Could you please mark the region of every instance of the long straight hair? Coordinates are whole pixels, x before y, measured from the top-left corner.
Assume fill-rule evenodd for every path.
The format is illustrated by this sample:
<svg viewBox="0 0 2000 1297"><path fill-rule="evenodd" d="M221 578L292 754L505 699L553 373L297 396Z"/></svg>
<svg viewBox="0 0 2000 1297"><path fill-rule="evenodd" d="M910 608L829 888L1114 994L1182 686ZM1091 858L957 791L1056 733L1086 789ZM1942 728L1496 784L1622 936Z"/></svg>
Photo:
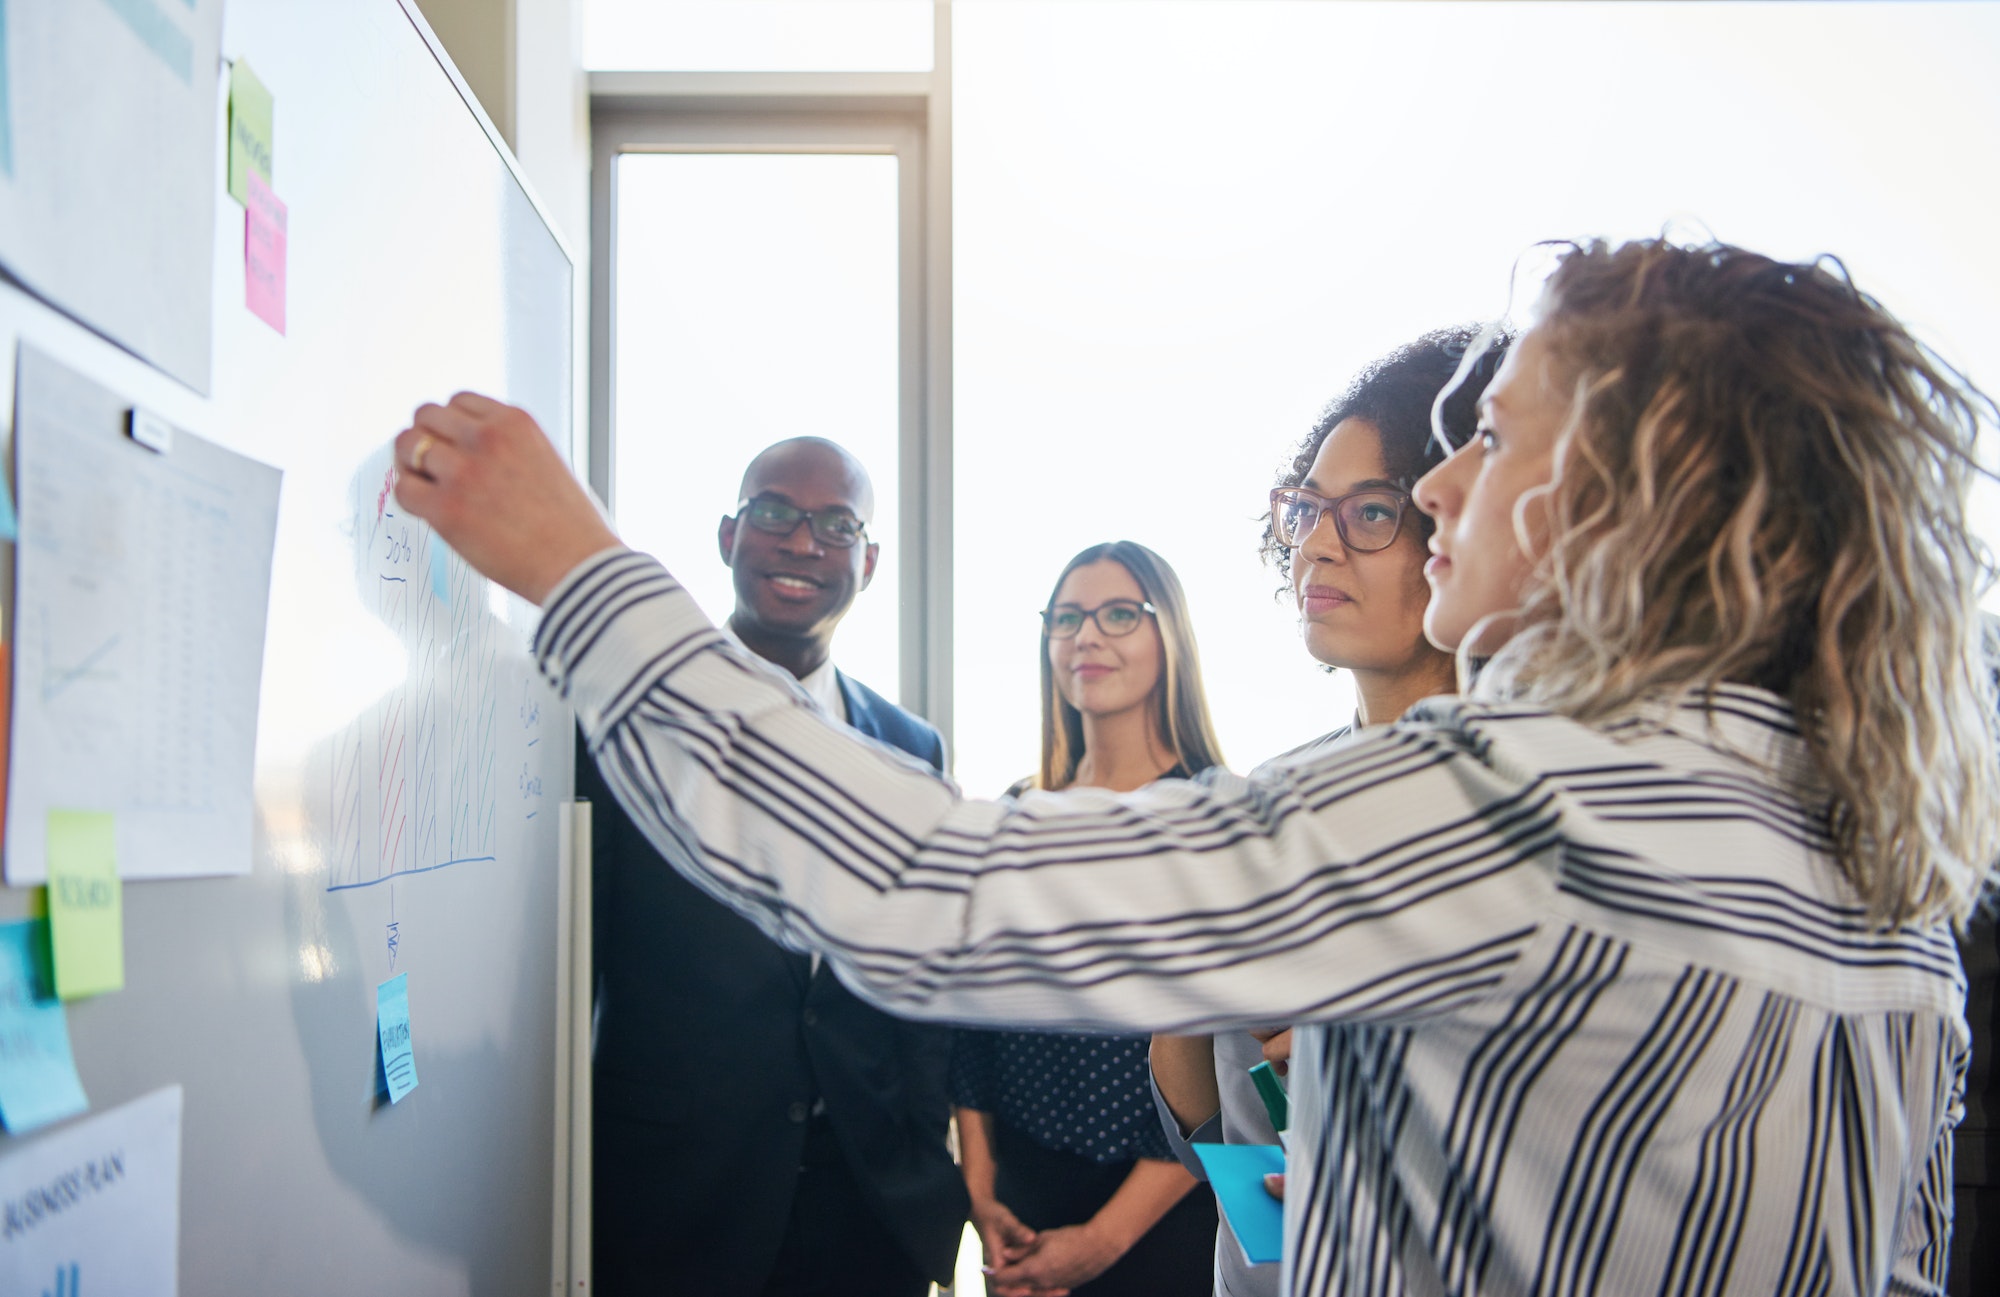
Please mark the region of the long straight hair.
<svg viewBox="0 0 2000 1297"><path fill-rule="evenodd" d="M1554 356L1545 379L1573 395L1550 486L1524 497L1514 519L1526 549L1525 508L1546 509L1551 536L1518 614L1522 628L1481 668L1473 693L1534 701L1585 720L1611 717L1652 696L1703 696L1725 681L1757 685L1789 698L1813 767L1792 777L1807 805L1823 806L1838 865L1876 922L1894 924L1967 917L2000 848L2000 743L1990 649L1977 603L1992 567L1966 516L1980 422L1997 419L1994 404L1920 343L1831 259L1792 265L1725 245L1687 247L1654 241L1571 247L1547 284L1536 326Z"/></svg>
<svg viewBox="0 0 2000 1297"><path fill-rule="evenodd" d="M1188 776L1223 762L1202 685L1198 653L1184 590L1173 568L1155 552L1135 542L1121 540L1094 545L1073 557L1059 574L1045 607L1051 607L1066 578L1076 569L1107 559L1118 563L1130 573L1155 611L1163 652L1161 677L1153 695L1154 719L1158 732ZM1037 787L1057 790L1072 783L1085 748L1081 713L1061 695L1050 660L1046 617L1040 640L1042 739Z"/></svg>

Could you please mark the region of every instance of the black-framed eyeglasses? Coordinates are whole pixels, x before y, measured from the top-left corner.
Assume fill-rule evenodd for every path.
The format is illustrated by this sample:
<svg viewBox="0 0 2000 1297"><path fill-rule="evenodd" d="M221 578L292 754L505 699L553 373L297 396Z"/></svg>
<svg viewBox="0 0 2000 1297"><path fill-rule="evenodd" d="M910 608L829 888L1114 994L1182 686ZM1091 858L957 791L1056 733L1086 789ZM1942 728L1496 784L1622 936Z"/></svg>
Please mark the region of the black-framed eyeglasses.
<svg viewBox="0 0 2000 1297"><path fill-rule="evenodd" d="M1310 535L1325 513L1332 513L1339 536L1348 549L1357 552L1373 552L1389 548L1399 533L1404 513L1413 504L1409 493L1385 488L1372 488L1329 498L1300 487L1273 489L1270 496L1273 535L1279 544L1294 549Z"/></svg>
<svg viewBox="0 0 2000 1297"><path fill-rule="evenodd" d="M1069 639L1079 634L1086 619L1095 621L1101 633L1108 637L1122 637L1133 633L1147 616L1157 616L1157 611L1150 602L1115 598L1090 609L1067 603L1055 604L1041 613L1049 639Z"/></svg>
<svg viewBox="0 0 2000 1297"><path fill-rule="evenodd" d="M801 521L807 522L814 538L824 545L837 548L850 548L865 538L866 524L845 508L830 508L809 512L776 498L758 497L739 502L737 519L764 533L776 536L790 536Z"/></svg>

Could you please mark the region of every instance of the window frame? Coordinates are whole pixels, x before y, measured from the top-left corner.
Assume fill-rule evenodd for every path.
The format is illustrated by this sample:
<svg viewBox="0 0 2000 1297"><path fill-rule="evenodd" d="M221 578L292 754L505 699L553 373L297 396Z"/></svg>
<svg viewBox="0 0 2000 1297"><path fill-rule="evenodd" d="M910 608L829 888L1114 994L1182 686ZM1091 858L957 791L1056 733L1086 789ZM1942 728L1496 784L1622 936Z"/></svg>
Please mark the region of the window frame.
<svg viewBox="0 0 2000 1297"><path fill-rule="evenodd" d="M893 155L898 159L898 420L899 700L952 738L952 470L949 5L937 4L934 66L930 73L702 73L594 72L589 75L592 138L589 483L617 516L612 489L617 442L614 404L616 351L617 159L631 153L823 153Z"/></svg>

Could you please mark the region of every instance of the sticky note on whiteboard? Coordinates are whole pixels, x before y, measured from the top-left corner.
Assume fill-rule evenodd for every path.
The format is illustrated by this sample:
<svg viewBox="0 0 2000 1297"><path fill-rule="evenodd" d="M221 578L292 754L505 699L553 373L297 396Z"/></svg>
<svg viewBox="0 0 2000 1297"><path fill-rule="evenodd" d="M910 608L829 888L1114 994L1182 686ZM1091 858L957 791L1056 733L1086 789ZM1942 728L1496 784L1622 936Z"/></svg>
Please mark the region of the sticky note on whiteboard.
<svg viewBox="0 0 2000 1297"><path fill-rule="evenodd" d="M429 548L429 560L431 587L434 597L441 602L450 603L449 567L450 549L436 532L431 532Z"/></svg>
<svg viewBox="0 0 2000 1297"><path fill-rule="evenodd" d="M253 174L247 180L248 196L245 214L245 268L246 304L251 311L281 334L286 333L286 310L287 208L261 180Z"/></svg>
<svg viewBox="0 0 2000 1297"><path fill-rule="evenodd" d="M271 93L256 76L245 59L239 57L232 63L228 112L229 147L228 156L228 186L231 197L240 204L248 204L248 179L254 175L268 187L273 177L273 101Z"/></svg>
<svg viewBox="0 0 2000 1297"><path fill-rule="evenodd" d="M378 985L378 1078L391 1103L398 1102L418 1085L411 1034L407 992L407 974L401 974Z"/></svg>
<svg viewBox="0 0 2000 1297"><path fill-rule="evenodd" d="M123 987L122 883L117 872L115 818L110 812L52 809L47 812L45 840L48 872L48 903L56 993L65 1001L117 990Z"/></svg>
<svg viewBox="0 0 2000 1297"><path fill-rule="evenodd" d="M47 982L48 930L46 918L0 924L0 1118L10 1133L19 1134L85 1110L88 1105L72 1055L65 1010Z"/></svg>

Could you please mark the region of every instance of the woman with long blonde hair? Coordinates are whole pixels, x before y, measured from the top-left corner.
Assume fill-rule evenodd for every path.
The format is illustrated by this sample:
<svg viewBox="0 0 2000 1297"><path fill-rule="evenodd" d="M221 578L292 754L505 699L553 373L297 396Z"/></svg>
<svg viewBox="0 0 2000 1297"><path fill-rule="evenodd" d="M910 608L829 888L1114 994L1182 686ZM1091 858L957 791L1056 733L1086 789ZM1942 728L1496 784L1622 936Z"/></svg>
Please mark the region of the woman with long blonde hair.
<svg viewBox="0 0 2000 1297"><path fill-rule="evenodd" d="M1433 701L1340 747L1259 773L982 804L850 739L742 660L652 559L620 549L526 415L474 399L423 409L398 445L431 471L400 480L400 497L486 572L543 604L539 658L579 712L600 766L672 862L788 941L815 947L886 1007L956 1021L1179 1031L1296 1021L1284 1284L1295 1293L1935 1293L1942 1288L1951 1216L1951 1148L1968 1053L1952 925L1972 909L2000 849L2000 729L1977 601L1990 571L1965 515L1977 433L2000 414L1829 261L1785 264L1738 248L1648 242L1570 247L1482 402L1480 431L1413 491L1434 519L1427 633L1479 671L1466 698Z"/></svg>
<svg viewBox="0 0 2000 1297"><path fill-rule="evenodd" d="M1146 1036L965 1029L955 1034L952 1076L962 1163L991 1289L1001 1297L1068 1291L1079 1297L1208 1297L1207 1265L1217 1221L1213 1197L1178 1161L1157 1121L1149 1091ZM1178 575L1158 553L1129 540L1088 547L1064 565L1043 611L1040 653L1042 740L1038 773L1009 792L1085 787L1128 792L1162 778L1190 778L1222 762L1204 694L1192 621Z"/></svg>

